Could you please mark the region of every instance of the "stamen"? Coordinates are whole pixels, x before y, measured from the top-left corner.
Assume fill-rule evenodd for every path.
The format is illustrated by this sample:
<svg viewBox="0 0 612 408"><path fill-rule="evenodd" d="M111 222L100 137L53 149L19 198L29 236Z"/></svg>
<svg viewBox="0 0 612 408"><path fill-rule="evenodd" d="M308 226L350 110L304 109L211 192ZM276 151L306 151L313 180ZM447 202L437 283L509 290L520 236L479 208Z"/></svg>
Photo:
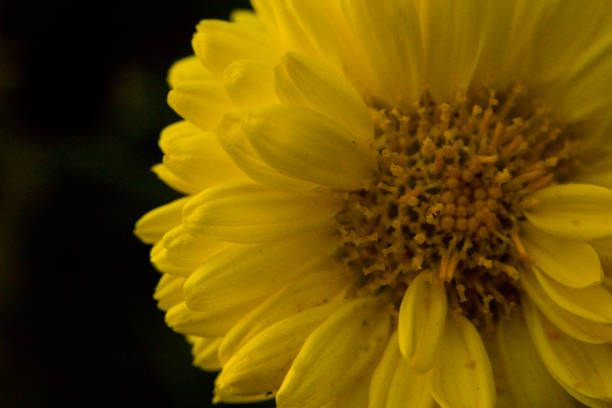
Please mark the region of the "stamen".
<svg viewBox="0 0 612 408"><path fill-rule="evenodd" d="M549 108L532 105L523 86L516 86L508 93L488 91L467 95L459 93L455 102L436 104L426 92L415 109L385 108L372 110L376 133L373 143L378 155L380 177L373 188L344 193L345 207L336 217L342 247L337 258L364 277L362 291L386 291L398 302L415 276L423 270L437 271L433 280L437 284L446 284L452 306L478 324L487 325L496 320L499 313L509 312L518 300L518 270L522 262L529 262L531 258L519 238L518 225L524 220L523 211L538 204L528 194L557 181L569 164L574 143L564 126L553 118Z"/></svg>

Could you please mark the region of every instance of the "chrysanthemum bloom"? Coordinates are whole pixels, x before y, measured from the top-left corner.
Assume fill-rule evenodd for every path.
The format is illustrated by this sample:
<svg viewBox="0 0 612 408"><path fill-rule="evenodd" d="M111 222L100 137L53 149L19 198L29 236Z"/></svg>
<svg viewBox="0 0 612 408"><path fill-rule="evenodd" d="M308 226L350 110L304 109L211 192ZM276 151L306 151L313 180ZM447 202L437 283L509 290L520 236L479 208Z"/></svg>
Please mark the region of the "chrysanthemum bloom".
<svg viewBox="0 0 612 408"><path fill-rule="evenodd" d="M235 12L231 21L201 21L193 38L194 55L176 63L169 73L169 105L185 119L163 130L160 143L165 158L153 169L162 180L187 196L149 212L137 223L136 234L152 246L151 261L163 274L155 295L170 327L191 340L196 366L220 371L215 388L215 401L242 402L276 398L278 407L567 407L611 407L612 401L612 2L604 0L375 0L253 0L254 12Z"/></svg>

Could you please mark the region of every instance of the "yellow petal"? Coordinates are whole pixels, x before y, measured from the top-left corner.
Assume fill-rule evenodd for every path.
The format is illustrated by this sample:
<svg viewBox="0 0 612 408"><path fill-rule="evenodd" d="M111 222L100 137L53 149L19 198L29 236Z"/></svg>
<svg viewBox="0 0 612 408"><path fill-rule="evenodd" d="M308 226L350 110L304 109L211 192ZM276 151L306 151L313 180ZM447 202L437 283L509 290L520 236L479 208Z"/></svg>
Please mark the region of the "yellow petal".
<svg viewBox="0 0 612 408"><path fill-rule="evenodd" d="M163 163L158 164L153 166L150 170L161 180L167 185L173 189L185 194L194 194L199 192L200 188L192 185L185 181L177 177L176 175L169 171Z"/></svg>
<svg viewBox="0 0 612 408"><path fill-rule="evenodd" d="M378 364L374 372L370 383L369 394L369 408L385 408L387 405L387 400L390 386L394 376L397 367L397 363L402 357L398 345L398 333L396 329L389 339L383 355Z"/></svg>
<svg viewBox="0 0 612 408"><path fill-rule="evenodd" d="M297 233L323 229L330 225L334 216L340 208L340 201L322 194L308 193L299 194L283 191L246 181L239 180L212 187L193 197L186 205L183 212L183 226L194 235L233 242L254 243L281 239Z"/></svg>
<svg viewBox="0 0 612 408"><path fill-rule="evenodd" d="M573 182L597 185L608 188L612 188L612 159L608 151L608 153L604 159L597 160L591 163L586 163L579 169L577 174L571 178Z"/></svg>
<svg viewBox="0 0 612 408"><path fill-rule="evenodd" d="M204 20L197 25L197 32L194 36L192 42L193 49L204 65L212 74L220 78L227 67L232 63L238 60L254 60L274 62L277 54L268 35L258 30L245 25L216 20Z"/></svg>
<svg viewBox="0 0 612 408"><path fill-rule="evenodd" d="M410 367L408 361L402 357L398 345L398 337L396 330L389 340L384 353L372 377L369 392L369 408L428 408L436 406L427 384L427 378L425 374L419 374Z"/></svg>
<svg viewBox="0 0 612 408"><path fill-rule="evenodd" d="M507 85L507 77L528 72L533 68L536 57L543 52L543 45L538 47L542 29L549 21L549 17L560 2L555 1L535 2L527 0L520 0L509 2L496 2L489 12L492 18L490 23L485 45L483 51L483 60L481 68L487 77L492 77Z"/></svg>
<svg viewBox="0 0 612 408"><path fill-rule="evenodd" d="M185 281L185 277L167 274L163 274L155 289L153 298L158 301L158 306L161 310L168 311L171 307L184 301L184 297L182 288Z"/></svg>
<svg viewBox="0 0 612 408"><path fill-rule="evenodd" d="M185 197L161 206L143 215L136 223L134 232L137 237L147 244L152 244L160 240L167 231L181 223L183 206L188 201L190 197Z"/></svg>
<svg viewBox="0 0 612 408"><path fill-rule="evenodd" d="M360 298L352 301L340 308L309 336L292 365L277 394L277 404L279 408L299 408L319 407L334 399L334 396L346 390L363 376L370 373L382 353L389 334L390 322L387 306L376 298Z"/></svg>
<svg viewBox="0 0 612 408"><path fill-rule="evenodd" d="M532 271L521 271L521 281L525 290L541 312L558 327L567 334L581 341L592 343L602 343L612 341L612 324L605 324L582 318L562 308L551 299L542 288Z"/></svg>
<svg viewBox="0 0 612 408"><path fill-rule="evenodd" d="M271 65L257 61L249 60L239 60L228 66L223 75L223 83L227 93L235 105L242 107L250 107L278 103L278 99L274 90L274 72Z"/></svg>
<svg viewBox="0 0 612 408"><path fill-rule="evenodd" d="M398 323L399 347L403 355L408 361L412 368L421 373L429 370L434 363L437 356L446 320L447 306L446 289L441 282L431 283L432 275L427 272L422 272L413 280L405 293L400 307Z"/></svg>
<svg viewBox="0 0 612 408"><path fill-rule="evenodd" d="M212 79L210 72L208 72L197 57L192 55L181 59L175 62L171 67L169 71L167 81L171 88L177 87L180 83L187 81Z"/></svg>
<svg viewBox="0 0 612 408"><path fill-rule="evenodd" d="M608 344L597 344L583 343L568 336L556 328L541 314L527 298L522 302L530 333L536 348L544 364L553 377L558 381L578 393L593 398L612 399L612 346Z"/></svg>
<svg viewBox="0 0 612 408"><path fill-rule="evenodd" d="M369 375L365 375L361 378L356 380L343 392L334 396L333 399L329 401L320 408L344 408L348 407L355 408L368 408L368 393Z"/></svg>
<svg viewBox="0 0 612 408"><path fill-rule="evenodd" d="M182 117L202 129L207 130L213 129L218 123L225 112L233 108L233 106L224 89L222 83L212 80L202 81L187 81L179 83L176 87L171 90L168 95L168 104Z"/></svg>
<svg viewBox="0 0 612 408"><path fill-rule="evenodd" d="M422 90L421 83L422 66L420 64L423 59L420 38L418 16L412 1L404 1L382 0L374 2L367 0L344 0L340 2L344 15L359 47L357 50L358 54L362 52L367 58L355 60L362 65L359 70L366 74L358 76L371 83L364 84L369 93L384 100L393 106L399 101L416 102ZM350 60L345 62L345 66L350 67Z"/></svg>
<svg viewBox="0 0 612 408"><path fill-rule="evenodd" d="M612 402L599 399L592 398L576 392L575 390L562 384L564 387L567 393L581 403L591 408L612 408Z"/></svg>
<svg viewBox="0 0 612 408"><path fill-rule="evenodd" d="M535 68L542 72L542 79L548 82L557 82L553 85L560 90L559 95L566 91L562 85L566 81L571 81L574 74L570 68L576 67L575 62L584 56L585 51L596 39L597 31L606 26L602 19L606 12L606 1L594 1L581 3L562 1L556 2L543 2L548 9L553 11L550 16L534 16L540 24L539 32L526 38L532 45L535 39L532 53L537 60ZM529 2L525 1L525 11L529 12L534 6ZM567 24L570 20L573 24Z"/></svg>
<svg viewBox="0 0 612 408"><path fill-rule="evenodd" d="M432 394L438 404L443 408L453 408L462 406L475 408L494 407L496 402L496 394L492 370L487 353L480 335L475 327L465 317L449 314L437 362L429 373L429 377Z"/></svg>
<svg viewBox="0 0 612 408"><path fill-rule="evenodd" d="M177 332L186 335L205 337L219 337L224 335L256 302L252 302L246 305L242 304L234 305L226 308L220 313L215 310L207 311L193 311L187 306L185 301L174 306L167 311L165 318L167 325Z"/></svg>
<svg viewBox="0 0 612 408"><path fill-rule="evenodd" d="M432 408L436 405L427 383L427 375L417 373L408 363L405 359L401 358L396 369L389 391L387 402L387 408L401 408L405 407L422 408Z"/></svg>
<svg viewBox="0 0 612 408"><path fill-rule="evenodd" d="M287 54L282 58L281 63L276 69L276 90L282 102L289 105L309 108L326 116L352 134L366 142L373 139L374 133L374 127L367 107L360 96L344 76L332 68L314 59L297 54Z"/></svg>
<svg viewBox="0 0 612 408"><path fill-rule="evenodd" d="M541 362L534 347L521 313L514 313L510 319L503 319L499 322L497 334L498 357L504 370L507 387L514 407L545 407L568 408L576 407L576 403L565 391L561 386L552 379Z"/></svg>
<svg viewBox="0 0 612 408"><path fill-rule="evenodd" d="M612 85L609 80L612 69L612 31L608 30L599 36L581 54L567 70L573 74L568 81L569 85L558 102L567 108L569 115L568 119L574 121L580 121L602 110L609 110L609 106L612 101Z"/></svg>
<svg viewBox="0 0 612 408"><path fill-rule="evenodd" d="M327 238L308 234L273 243L258 245L232 245L210 258L191 275L184 285L185 296L188 304L192 309L206 311L210 313L222 314L224 309L243 304L247 307L255 301L260 300L296 279L314 263L328 256L326 251L332 249Z"/></svg>
<svg viewBox="0 0 612 408"><path fill-rule="evenodd" d="M572 241L547 234L526 223L521 226L521 239L527 252L533 257L535 266L550 277L567 286L575 288L583 288L597 284L603 279L603 271L597 253L588 243L577 241Z"/></svg>
<svg viewBox="0 0 612 408"><path fill-rule="evenodd" d="M293 1L277 0L266 0L258 3L266 3L265 7L269 18L273 19L275 36L278 40L280 48L287 50L296 51L307 54L315 54L316 50L310 38L304 30L292 5ZM259 12L259 4L256 6Z"/></svg>
<svg viewBox="0 0 612 408"><path fill-rule="evenodd" d="M598 322L607 323L612 323L612 294L601 284L579 289L568 287L553 280L535 269L534 273L538 281L544 290L556 304L570 312L581 317Z"/></svg>
<svg viewBox="0 0 612 408"><path fill-rule="evenodd" d="M197 237L190 234L181 224L166 233L162 240L163 246L166 251L165 255L168 261L178 266L182 266L194 270L205 261L229 245L226 243L205 238Z"/></svg>
<svg viewBox="0 0 612 408"><path fill-rule="evenodd" d="M230 20L240 25L243 25L251 29L260 31L265 33L266 29L265 26L261 20L252 10L240 9L234 9L230 14Z"/></svg>
<svg viewBox="0 0 612 408"><path fill-rule="evenodd" d="M431 88L433 96L438 100L451 100L454 96L456 90L465 90L470 83L479 58L485 36L485 31L484 17L487 13L488 1L473 1L459 2L452 0L427 0L416 2L420 18L423 49L425 63L423 72L427 83Z"/></svg>
<svg viewBox="0 0 612 408"><path fill-rule="evenodd" d="M157 270L165 274L188 277L192 272L196 268L182 265L178 265L173 261L167 258L168 252L166 248L164 248L163 240L159 240L151 249L150 254L150 261Z"/></svg>
<svg viewBox="0 0 612 408"><path fill-rule="evenodd" d="M612 235L612 190L599 186L584 184L563 184L546 188L536 192L531 196L539 201L539 205L532 210L525 213L529 221L538 228L560 238L575 240L589 240L605 238Z"/></svg>
<svg viewBox="0 0 612 408"><path fill-rule="evenodd" d="M342 190L353 190L365 187L373 183L377 168L372 151L355 136L349 133L320 114L308 109L278 105L253 111L243 126L244 131L255 149L268 164L284 174L300 179Z"/></svg>
<svg viewBox="0 0 612 408"><path fill-rule="evenodd" d="M249 341L224 365L223 370L215 382L215 394L221 401L230 400L233 396L254 398L265 397L271 398L275 395L292 363L307 337L336 309L340 306L340 301L309 309L275 323L258 334Z"/></svg>
<svg viewBox="0 0 612 408"><path fill-rule="evenodd" d="M218 142L215 134L211 132L204 132L188 122L183 121L170 125L162 131L159 144L164 154L163 163L169 171L199 191L210 185L237 178L247 178L244 174L233 162Z"/></svg>
<svg viewBox="0 0 612 408"><path fill-rule="evenodd" d="M324 263L315 263L306 269L302 269L303 277L273 295L237 323L225 336L219 350L219 358L224 364L249 340L271 324L297 313L327 302L342 295L355 279L355 274L348 274L332 261L324 261Z"/></svg>
<svg viewBox="0 0 612 408"><path fill-rule="evenodd" d="M216 371L220 369L221 365L218 358L218 348L222 338L213 338L191 337L187 337L192 343L193 364L202 369L208 371Z"/></svg>
<svg viewBox="0 0 612 408"><path fill-rule="evenodd" d="M594 247L598 254L603 267L604 271L608 273L612 273L612 239L607 239L605 240L600 240L591 242L592 246Z"/></svg>
<svg viewBox="0 0 612 408"><path fill-rule="evenodd" d="M312 183L289 177L272 168L262 160L259 154L253 147L243 131L242 126L244 120L241 116L234 114L229 114L224 116L216 131L220 143L227 153L242 170L246 174L254 180L262 184L283 189L302 191L315 188L317 185Z"/></svg>
<svg viewBox="0 0 612 408"><path fill-rule="evenodd" d="M363 68L365 58L359 47L358 40L350 33L340 6L340 2L332 2L319 0L307 2L296 0L289 0L290 6L294 11L295 17L316 50L320 60L326 61L344 71L348 77L352 79L353 84L361 90L365 87L364 82L369 82L373 79L368 77L368 73Z"/></svg>

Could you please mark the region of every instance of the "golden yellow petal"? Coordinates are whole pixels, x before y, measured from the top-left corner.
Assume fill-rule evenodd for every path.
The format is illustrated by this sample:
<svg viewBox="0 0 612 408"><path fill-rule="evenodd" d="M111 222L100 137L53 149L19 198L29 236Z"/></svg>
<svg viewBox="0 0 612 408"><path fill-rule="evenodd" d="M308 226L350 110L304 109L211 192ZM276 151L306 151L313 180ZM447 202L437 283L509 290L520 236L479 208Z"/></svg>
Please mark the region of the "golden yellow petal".
<svg viewBox="0 0 612 408"><path fill-rule="evenodd" d="M210 80L203 80L199 81L185 81L180 83L169 92L167 99L168 104L182 117L200 128L204 130L210 130L216 127L225 112L229 110L233 109L233 105L227 95L221 82Z"/></svg>
<svg viewBox="0 0 612 408"><path fill-rule="evenodd" d="M233 114L225 115L216 131L220 143L239 168L252 179L262 184L283 189L301 191L314 189L318 185L308 182L289 177L274 169L264 162L257 151L253 147L242 129L244 118L239 115Z"/></svg>
<svg viewBox="0 0 612 408"><path fill-rule="evenodd" d="M197 31L192 40L192 45L195 53L207 69L214 75L221 78L226 68L232 63L238 60L250 60L274 62L278 55L273 45L273 40L265 33L246 25L217 20L204 20L197 25Z"/></svg>
<svg viewBox="0 0 612 408"><path fill-rule="evenodd" d="M479 333L470 321L461 315L457 316L449 313L437 362L429 373L429 378L432 394L438 404L443 408L465 407L482 408L494 408L496 401L496 394L492 370L487 353Z"/></svg>
<svg viewBox="0 0 612 408"><path fill-rule="evenodd" d="M163 274L158 283L155 289L153 298L158 301L158 306L161 310L166 311L172 307L184 301L184 297L182 288L185 281L185 277L167 274Z"/></svg>
<svg viewBox="0 0 612 408"><path fill-rule="evenodd" d="M212 240L206 237L196 237L190 234L181 224L166 233L161 241L166 251L165 256L169 262L175 265L180 266L194 270L213 255L217 253L229 245L228 243Z"/></svg>
<svg viewBox="0 0 612 408"><path fill-rule="evenodd" d="M245 305L243 304L233 305L222 310L217 309L204 311L192 311L184 301L170 308L166 313L165 318L167 325L177 332L182 334L203 337L220 337L224 335L243 315L247 313L250 307L254 306L257 302L252 302Z"/></svg>
<svg viewBox="0 0 612 408"><path fill-rule="evenodd" d="M398 344L398 332L395 330L388 341L384 352L372 376L369 388L369 408L385 408L387 404L389 389L397 367L398 361L402 358Z"/></svg>
<svg viewBox="0 0 612 408"><path fill-rule="evenodd" d="M405 293L400 307L398 321L399 347L403 356L407 359L411 367L419 373L427 371L432 367L438 354L447 316L447 303L446 290L443 283L439 282L431 283L432 276L431 272L421 272L411 283Z"/></svg>
<svg viewBox="0 0 612 408"><path fill-rule="evenodd" d="M244 108L279 103L274 88L274 71L272 65L258 61L248 60L239 60L228 66L223 75L223 83L229 97L235 105Z"/></svg>
<svg viewBox="0 0 612 408"><path fill-rule="evenodd" d="M181 223L183 207L190 197L184 197L161 206L155 209L150 211L144 215L136 222L134 232L136 236L144 242L149 244L153 244L160 240L166 232Z"/></svg>
<svg viewBox="0 0 612 408"><path fill-rule="evenodd" d="M180 59L171 66L169 71L167 81L171 88L177 87L180 83L188 81L212 79L212 75L208 71L202 64L200 60L194 55Z"/></svg>
<svg viewBox="0 0 612 408"><path fill-rule="evenodd" d="M250 29L265 32L266 28L260 17L255 14L252 10L240 9L234 9L230 14L230 20L240 25L244 25Z"/></svg>
<svg viewBox="0 0 612 408"><path fill-rule="evenodd" d="M184 121L170 125L162 131L159 143L161 149L164 153L163 163L170 172L199 191L210 185L233 179L241 178L245 179L246 175L237 167L218 142L216 134L202 131L191 123Z"/></svg>
<svg viewBox="0 0 612 408"><path fill-rule="evenodd" d="M290 366L306 339L341 303L337 301L332 303L309 309L275 323L259 333L250 340L234 354L230 360L223 365L223 370L216 380L215 385L215 395L219 401L230 401L235 397L246 398L273 398L280 386Z"/></svg>
<svg viewBox="0 0 612 408"><path fill-rule="evenodd" d="M521 271L521 281L526 292L542 313L558 327L567 334L583 342L596 343L603 343L612 341L612 324L605 324L582 318L562 308L553 301L546 293L541 286L534 274L530 270Z"/></svg>
<svg viewBox="0 0 612 408"><path fill-rule="evenodd" d="M608 157L600 160L597 160L591 163L587 163L579 169L577 174L572 176L572 182L599 185L608 188L612 188L612 158L609 151Z"/></svg>
<svg viewBox="0 0 612 408"><path fill-rule="evenodd" d="M533 258L535 266L550 277L567 286L575 288L583 288L601 283L603 276L603 272L597 252L588 243L559 238L541 231L524 222L521 226L521 240L528 254Z"/></svg>
<svg viewBox="0 0 612 408"><path fill-rule="evenodd" d="M553 325L536 309L534 304L526 298L523 298L523 309L527 318L528 327L535 346L546 368L556 380L578 393L595 399L612 399L612 344L596 344L584 343L568 336Z"/></svg>
<svg viewBox="0 0 612 408"><path fill-rule="evenodd" d="M279 408L299 407L304 408L317 408L334 399L336 395L343 392L360 380L362 376L369 375L380 358L389 336L390 322L387 306L377 298L361 298L350 301L338 310L309 336L293 363L278 392L276 399Z"/></svg>
<svg viewBox="0 0 612 408"><path fill-rule="evenodd" d="M243 127L244 131L255 149L268 164L282 173L298 179L313 182L341 190L353 190L362 188L372 183L377 172L377 166L371 150L357 137L349 133L320 114L308 109L278 105L252 111Z"/></svg>
<svg viewBox="0 0 612 408"><path fill-rule="evenodd" d="M159 240L151 249L150 254L150 261L156 269L162 273L184 277L189 276L195 268L193 267L176 264L173 260L168 259L168 252L164 245L163 240Z"/></svg>
<svg viewBox="0 0 612 408"><path fill-rule="evenodd" d="M597 252L599 256L602 267L607 274L612 274L612 239L606 239L602 240L592 241L591 244Z"/></svg>
<svg viewBox="0 0 612 408"><path fill-rule="evenodd" d="M592 41L567 69L571 75L567 86L560 95L559 104L565 107L571 121L578 121L595 116L603 111L609 111L609 107L612 100L612 81L610 81L610 72L612 72L612 30L609 29L611 19L607 21L608 29L603 32ZM606 12L610 13L609 7Z"/></svg>
<svg viewBox="0 0 612 408"><path fill-rule="evenodd" d="M243 245L233 244L210 258L196 270L185 283L184 290L187 303L192 309L206 311L222 314L224 309L243 304L249 309L244 312L252 310L252 304L279 290L283 286L293 282L309 268L311 263L316 263L329 256L327 251L333 248L329 238L307 234L276 242L259 245Z"/></svg>
<svg viewBox="0 0 612 408"><path fill-rule="evenodd" d="M534 347L521 312L513 314L511 318L500 320L497 332L498 357L504 372L509 394L514 407L546 407L571 408L577 406L575 402L565 391L561 386L552 379L541 362Z"/></svg>
<svg viewBox="0 0 612 408"><path fill-rule="evenodd" d="M184 180L181 179L167 169L167 167L162 163L153 166L151 170L160 180L173 189L179 192L186 194L194 194L199 192L200 188L196 186L190 184Z"/></svg>
<svg viewBox="0 0 612 408"><path fill-rule="evenodd" d="M302 270L302 277L293 283L283 288L250 312L233 327L225 336L219 350L219 358L225 364L243 345L265 328L278 321L297 313L330 301L343 295L358 276L342 271L340 266L330 260L325 260L321 263L315 263Z"/></svg>
<svg viewBox="0 0 612 408"><path fill-rule="evenodd" d="M426 83L436 100L445 101L454 100L456 91L467 89L472 79L481 51L485 37L486 24L484 18L488 12L489 2L475 0L460 2L452 0L425 0L416 2L420 21L424 63L423 72Z"/></svg>
<svg viewBox="0 0 612 408"><path fill-rule="evenodd" d="M317 193L307 193L297 194L260 185L249 181L237 180L209 188L190 199L183 209L183 227L193 235L232 242L247 243L255 243L267 241L273 241L304 232L327 229L331 224L334 216L340 208L341 202L331 196Z"/></svg>
<svg viewBox="0 0 612 408"><path fill-rule="evenodd" d="M345 391L334 396L333 399L324 404L321 408L344 408L348 407L355 408L368 408L368 391L369 375L365 375L360 378L355 380ZM279 406L278 408L283 408Z"/></svg>
<svg viewBox="0 0 612 408"><path fill-rule="evenodd" d="M427 381L427 374L423 373L419 373L414 370L406 359L400 357L397 362L397 366L389 387L386 403L386 408L403 408L407 407L416 408L432 408L436 405Z"/></svg>
<svg viewBox="0 0 612 408"><path fill-rule="evenodd" d="M586 319L604 323L612 323L612 293L601 284L578 289L569 287L559 283L534 269L533 271L542 288L555 303L569 312Z"/></svg>
<svg viewBox="0 0 612 408"><path fill-rule="evenodd" d="M221 365L218 358L218 349L222 338L219 337L215 338L205 338L192 336L188 336L188 340L192 343L193 364L202 369L208 371L216 371L220 369Z"/></svg>
<svg viewBox="0 0 612 408"><path fill-rule="evenodd" d="M525 212L527 219L538 228L558 237L573 240L591 240L604 238L612 236L612 190L598 186L586 184L560 184L540 190L531 195L540 203L532 210Z"/></svg>
<svg viewBox="0 0 612 408"><path fill-rule="evenodd" d="M394 105L399 101L404 101L410 103L417 101L422 89L421 83L422 67L422 47L420 42L419 23L416 10L412 1L406 1L400 2L388 0L382 0L374 2L367 0L342 0L340 3L345 17L356 41L365 57L361 63L360 71L364 73L358 77L364 80L363 86L371 96L383 99L389 104Z"/></svg>
<svg viewBox="0 0 612 408"><path fill-rule="evenodd" d="M276 91L281 101L287 105L305 107L319 112L365 142L373 140L374 134L374 127L367 107L361 97L343 75L331 67L311 58L291 53L284 56L275 71L276 85Z"/></svg>

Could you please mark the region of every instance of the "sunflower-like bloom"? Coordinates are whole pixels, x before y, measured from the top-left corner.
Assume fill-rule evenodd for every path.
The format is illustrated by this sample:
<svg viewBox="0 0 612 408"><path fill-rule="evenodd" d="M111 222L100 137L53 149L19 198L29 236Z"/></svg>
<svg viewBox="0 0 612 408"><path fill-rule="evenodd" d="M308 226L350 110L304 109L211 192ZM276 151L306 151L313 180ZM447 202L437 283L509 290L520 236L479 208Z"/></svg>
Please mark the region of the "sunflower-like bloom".
<svg viewBox="0 0 612 408"><path fill-rule="evenodd" d="M612 403L612 2L605 0L573 1L481 0L252 0L255 12L237 11L230 21L202 20L192 41L195 55L179 61L170 69L168 103L184 120L167 127L159 139L164 161L152 169L164 182L186 196L147 213L136 225L136 234L153 247L150 260L163 274L155 294L169 326L192 341L195 364L207 370L221 369L215 385L215 401L244 402L276 398L277 407L472 407L609 407Z"/></svg>

